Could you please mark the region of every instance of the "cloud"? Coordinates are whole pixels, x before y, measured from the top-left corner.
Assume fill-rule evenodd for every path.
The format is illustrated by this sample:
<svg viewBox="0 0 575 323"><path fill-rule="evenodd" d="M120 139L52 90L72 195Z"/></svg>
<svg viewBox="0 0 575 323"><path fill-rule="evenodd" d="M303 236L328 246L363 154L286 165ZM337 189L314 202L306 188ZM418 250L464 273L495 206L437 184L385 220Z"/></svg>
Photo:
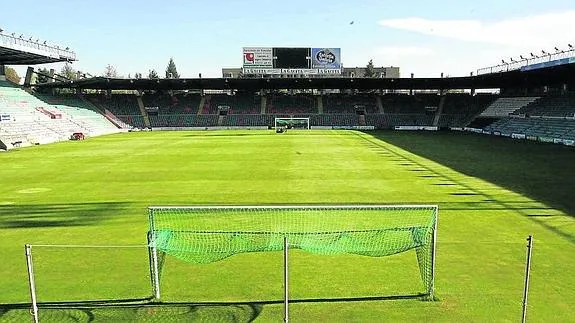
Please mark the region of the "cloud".
<svg viewBox="0 0 575 323"><path fill-rule="evenodd" d="M556 46L564 46L568 43L573 43L575 38L575 10L561 12L541 14L489 22L474 20L433 20L415 17L398 19L381 20L379 24L386 27L403 30L411 31L423 34L469 42L477 42L509 46L524 49L529 48L552 48Z"/></svg>

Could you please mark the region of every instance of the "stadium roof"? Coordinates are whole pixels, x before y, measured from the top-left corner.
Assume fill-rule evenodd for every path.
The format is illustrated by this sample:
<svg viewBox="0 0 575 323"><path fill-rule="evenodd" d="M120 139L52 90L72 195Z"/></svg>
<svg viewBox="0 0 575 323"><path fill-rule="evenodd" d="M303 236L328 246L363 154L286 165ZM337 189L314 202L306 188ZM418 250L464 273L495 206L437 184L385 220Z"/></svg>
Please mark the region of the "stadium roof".
<svg viewBox="0 0 575 323"><path fill-rule="evenodd" d="M76 61L76 54L68 48L64 49L61 49L57 46L47 45L38 41L34 41L30 39L25 39L21 36L16 38L15 34L7 35L0 32L0 65L32 65L50 63Z"/></svg>
<svg viewBox="0 0 575 323"><path fill-rule="evenodd" d="M182 79L115 79L100 77L71 81L67 81L41 84L37 86L48 88L68 88L114 90L176 90L199 89L222 90L234 89L241 90L280 89L357 89L361 90L380 89L482 89L514 87L522 87L526 88L550 85L575 84L575 64L569 64L527 71L515 71L480 75L476 76L445 78L244 78L240 79L232 78L204 78Z"/></svg>

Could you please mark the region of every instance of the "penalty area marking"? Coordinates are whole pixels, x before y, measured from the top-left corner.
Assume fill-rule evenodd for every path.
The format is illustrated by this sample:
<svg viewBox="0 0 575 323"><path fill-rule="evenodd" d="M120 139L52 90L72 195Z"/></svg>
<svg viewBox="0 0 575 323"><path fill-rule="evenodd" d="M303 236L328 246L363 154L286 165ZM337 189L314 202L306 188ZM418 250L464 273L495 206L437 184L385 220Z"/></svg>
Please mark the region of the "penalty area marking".
<svg viewBox="0 0 575 323"><path fill-rule="evenodd" d="M30 189L26 189L18 190L17 193L24 194L31 194L47 192L53 190L49 188L28 188Z"/></svg>

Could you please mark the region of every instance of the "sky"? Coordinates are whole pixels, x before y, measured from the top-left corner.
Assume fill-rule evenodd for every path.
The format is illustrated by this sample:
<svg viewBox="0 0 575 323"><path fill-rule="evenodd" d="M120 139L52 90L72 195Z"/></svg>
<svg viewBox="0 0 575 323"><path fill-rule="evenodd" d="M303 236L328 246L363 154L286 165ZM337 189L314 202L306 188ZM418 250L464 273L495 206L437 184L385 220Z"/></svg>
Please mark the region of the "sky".
<svg viewBox="0 0 575 323"><path fill-rule="evenodd" d="M435 77L441 75L464 76L481 68L495 65L506 59L554 48L566 49L568 44L575 44L575 0L485 0L481 1L453 0L444 1L414 0L389 1L385 0L277 1L271 0L168 0L162 1L140 0L53 0L48 1L22 0L0 3L3 12L0 27L6 33L36 38L61 47L69 47L76 52L78 61L73 64L75 69L95 75L102 75L106 65L112 64L123 77L139 72L145 75L153 68L163 77L169 59L173 57L181 77L221 77L221 67L242 67L242 47L341 47L342 64L347 67L365 66L370 59L378 66L399 66L402 78L414 73L417 77ZM19 67L20 76L25 72L25 67Z"/></svg>

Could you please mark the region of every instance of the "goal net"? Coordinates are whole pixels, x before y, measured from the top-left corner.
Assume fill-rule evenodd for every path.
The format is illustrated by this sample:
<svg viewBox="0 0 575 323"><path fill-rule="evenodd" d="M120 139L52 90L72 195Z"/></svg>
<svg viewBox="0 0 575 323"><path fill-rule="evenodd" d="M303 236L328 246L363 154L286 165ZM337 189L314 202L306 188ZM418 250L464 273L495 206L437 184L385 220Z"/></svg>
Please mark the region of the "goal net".
<svg viewBox="0 0 575 323"><path fill-rule="evenodd" d="M289 249L299 249L313 254L328 255L352 254L373 257L384 257L414 250L421 279L421 293L433 297L434 289L434 271L438 210L437 206L372 205L354 206L200 206L178 207L149 207L149 242L152 252L152 267L158 293L163 260L168 255L188 263L205 264L217 262L237 254L246 253L284 250L287 241Z"/></svg>
<svg viewBox="0 0 575 323"><path fill-rule="evenodd" d="M310 129L310 125L309 120L311 118L297 118L287 117L285 118L275 118L274 125L274 127L276 131L280 129Z"/></svg>

